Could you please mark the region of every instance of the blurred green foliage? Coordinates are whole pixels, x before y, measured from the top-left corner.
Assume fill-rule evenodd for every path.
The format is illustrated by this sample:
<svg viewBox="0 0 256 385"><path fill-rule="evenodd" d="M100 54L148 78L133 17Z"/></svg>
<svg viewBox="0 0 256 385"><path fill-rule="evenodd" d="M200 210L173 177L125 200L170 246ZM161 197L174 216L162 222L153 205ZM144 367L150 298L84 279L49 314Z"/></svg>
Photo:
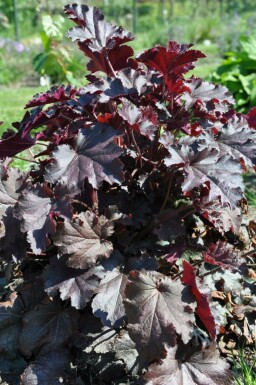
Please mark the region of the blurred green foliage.
<svg viewBox="0 0 256 385"><path fill-rule="evenodd" d="M211 79L214 81L226 85L235 97L237 108L242 112L247 112L252 107L256 105L256 35L252 36L244 36L240 38L240 45L238 51L234 52L227 52L226 57L221 64L213 74Z"/></svg>
<svg viewBox="0 0 256 385"><path fill-rule="evenodd" d="M66 31L65 26L65 19L61 16L56 16L44 15L42 18L42 22L43 30L40 34L42 45L42 52L38 53L33 59L33 65L36 72L43 76L45 75L49 77L50 83L68 82L76 85L80 85L81 81L77 80L84 76L85 69L85 65L77 59L76 55L70 53L70 46L63 43L64 37Z"/></svg>

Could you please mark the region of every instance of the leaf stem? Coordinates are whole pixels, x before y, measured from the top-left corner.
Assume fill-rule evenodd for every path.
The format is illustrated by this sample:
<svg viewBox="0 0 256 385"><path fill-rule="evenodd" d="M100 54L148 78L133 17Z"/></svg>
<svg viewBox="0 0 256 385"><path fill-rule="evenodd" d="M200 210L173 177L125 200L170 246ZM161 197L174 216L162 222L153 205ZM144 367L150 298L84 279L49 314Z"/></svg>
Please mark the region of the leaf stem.
<svg viewBox="0 0 256 385"><path fill-rule="evenodd" d="M169 177L169 180L166 193L165 198L162 205L160 209L160 212L163 211L167 203L170 193L171 188L174 175L174 171L176 170L172 170Z"/></svg>
<svg viewBox="0 0 256 385"><path fill-rule="evenodd" d="M253 249L242 255L241 257L246 258L246 257L250 257L251 254L256 253L256 248L254 249Z"/></svg>
<svg viewBox="0 0 256 385"><path fill-rule="evenodd" d="M83 206L87 209L89 209L88 205L86 203L76 199L73 199L72 202L73 203L79 204Z"/></svg>
<svg viewBox="0 0 256 385"><path fill-rule="evenodd" d="M142 155L139 147L136 141L133 130L131 129L129 130L131 135L132 141L134 145L139 156L140 166L141 168L142 166Z"/></svg>
<svg viewBox="0 0 256 385"><path fill-rule="evenodd" d="M113 76L116 77L116 74L111 62L109 58L109 56L107 52L105 52L105 56L107 60L107 62L111 71Z"/></svg>
<svg viewBox="0 0 256 385"><path fill-rule="evenodd" d="M222 268L218 266L218 267L203 274L199 275L199 278L202 278L209 275L213 274Z"/></svg>

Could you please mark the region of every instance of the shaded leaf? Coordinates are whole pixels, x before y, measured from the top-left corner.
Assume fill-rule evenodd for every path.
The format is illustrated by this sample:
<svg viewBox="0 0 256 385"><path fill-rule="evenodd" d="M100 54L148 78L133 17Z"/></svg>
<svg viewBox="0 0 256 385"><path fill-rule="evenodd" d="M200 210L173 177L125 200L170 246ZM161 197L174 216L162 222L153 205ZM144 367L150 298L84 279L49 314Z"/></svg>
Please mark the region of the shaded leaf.
<svg viewBox="0 0 256 385"><path fill-rule="evenodd" d="M27 363L22 357L12 358L14 357L9 357L5 354L1 355L0 356L0 383L4 385L20 385L20 377L27 365ZM5 381L7 382L2 382L1 380Z"/></svg>
<svg viewBox="0 0 256 385"><path fill-rule="evenodd" d="M58 289L60 293L60 297L63 301L70 298L71 300L71 305L77 309L83 309L90 300L99 284L100 279L104 276L104 269L98 266L87 271L83 271L71 268L66 265L66 258L63 257L59 259L55 256L50 262L44 273L45 286L45 290L49 296L56 296Z"/></svg>
<svg viewBox="0 0 256 385"><path fill-rule="evenodd" d="M14 357L17 353L18 347L18 340L21 329L21 323L22 315L24 312L24 306L21 298L16 292L12 292L8 300L4 302L0 302L0 351L10 357Z"/></svg>
<svg viewBox="0 0 256 385"><path fill-rule="evenodd" d="M155 216L155 220L156 220L158 224L156 228L155 227L154 232L160 240L165 240L170 241L174 240L177 236L180 236L185 235L185 229L182 223L182 221L178 211L177 213L175 209L168 209L161 212L157 215Z"/></svg>
<svg viewBox="0 0 256 385"><path fill-rule="evenodd" d="M51 385L68 384L65 373L69 369L70 365L70 361L69 354L62 348L61 350L48 352L46 355L41 355L33 362L27 367L21 377L21 385Z"/></svg>
<svg viewBox="0 0 256 385"><path fill-rule="evenodd" d="M21 190L26 187L25 180L27 175L23 173L19 170L15 168L10 168L6 174L1 178L0 183L0 220L6 212L9 207L14 207L18 200Z"/></svg>
<svg viewBox="0 0 256 385"><path fill-rule="evenodd" d="M55 349L63 348L64 345L68 343L76 330L77 326L77 314L76 310L70 307L65 308L59 301L55 300L51 301L49 299L47 302L39 304L35 308L24 315L22 319L22 329L19 343L20 349L24 356L29 357L41 350L48 352Z"/></svg>

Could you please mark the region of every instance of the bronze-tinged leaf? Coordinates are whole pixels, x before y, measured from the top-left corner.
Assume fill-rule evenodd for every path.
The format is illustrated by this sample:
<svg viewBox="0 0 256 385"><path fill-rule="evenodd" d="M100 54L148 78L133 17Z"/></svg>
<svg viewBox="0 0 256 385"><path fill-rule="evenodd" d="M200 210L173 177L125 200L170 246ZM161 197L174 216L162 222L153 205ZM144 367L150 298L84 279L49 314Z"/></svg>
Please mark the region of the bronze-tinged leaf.
<svg viewBox="0 0 256 385"><path fill-rule="evenodd" d="M137 349L140 355L140 360L145 363L163 357L165 350L165 345L174 347L176 339L175 332L180 333L184 342L188 342L191 337L193 329L195 302L193 296L189 293L189 289L177 281L175 283L169 278L157 272L149 272L145 273L134 271L129 274L129 280L125 291L126 295L125 305L128 322L128 330L131 338L136 344Z"/></svg>
<svg viewBox="0 0 256 385"><path fill-rule="evenodd" d="M148 372L144 375L145 383L147 385L221 385L232 385L232 376L231 371L228 370L229 366L220 356L215 344L214 342L209 348L193 353L190 347L185 345L182 350L176 347L168 349L166 357L161 363L157 363L150 366Z"/></svg>
<svg viewBox="0 0 256 385"><path fill-rule="evenodd" d="M73 268L86 269L96 264L97 260L103 257L108 258L113 250L112 243L106 239L113 233L113 226L112 222L107 220L103 215L99 217L88 211L86 213L82 213L70 223L66 221L58 225L57 232L54 238L54 242L59 248L61 253L70 255L66 264Z"/></svg>

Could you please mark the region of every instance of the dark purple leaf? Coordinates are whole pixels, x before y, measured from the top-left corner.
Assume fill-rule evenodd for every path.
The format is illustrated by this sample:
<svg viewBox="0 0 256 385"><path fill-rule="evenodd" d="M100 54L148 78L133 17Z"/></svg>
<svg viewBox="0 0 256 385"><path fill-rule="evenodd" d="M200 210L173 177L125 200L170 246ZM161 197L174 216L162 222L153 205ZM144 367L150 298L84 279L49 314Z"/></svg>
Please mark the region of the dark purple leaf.
<svg viewBox="0 0 256 385"><path fill-rule="evenodd" d="M220 358L218 350L216 348L216 344L213 343L209 348L196 352L189 357L189 350L187 346L183 346L183 352L179 352L179 348L176 347L168 349L166 357L160 364L158 363L151 365L148 372L144 376L147 385L176 385L180 384L189 385L230 385L232 382L232 377L231 372L228 371L229 365L224 360ZM185 359L182 357L184 354L188 357Z"/></svg>
<svg viewBox="0 0 256 385"><path fill-rule="evenodd" d="M98 98L100 103L106 103L111 99L128 95L137 94L142 94L147 88L151 86L150 79L151 81L151 73L146 73L140 70L136 70L129 68L125 68L117 73L115 79L109 78L103 78L95 82L84 87L80 92L81 95L92 94L99 94Z"/></svg>
<svg viewBox="0 0 256 385"><path fill-rule="evenodd" d="M101 186L103 181L105 181L111 184L115 183L119 183L123 180L122 167L122 163L118 158L122 153L121 149L111 142L120 134L112 129L111 127L103 124L96 124L92 129L80 129L74 148L66 144L58 146L53 152L54 162L47 167L45 177L48 181L53 182L61 181L66 183L78 185L82 190L86 178L92 186L97 189Z"/></svg>
<svg viewBox="0 0 256 385"><path fill-rule="evenodd" d="M85 5L72 4L65 7L65 13L79 26L70 29L66 35L74 41L78 41L79 48L92 60L88 64L87 68L92 72L102 71L110 75L113 75L113 71L128 66L128 60L133 54L132 48L127 46L120 46L121 44L133 40L133 35L129 32L125 31L122 27L118 27L105 22L104 16L99 9Z"/></svg>
<svg viewBox="0 0 256 385"><path fill-rule="evenodd" d="M21 132L19 132L15 134L14 135L0 141L0 158L11 157L31 147L35 144L35 140L28 134L24 134Z"/></svg>
<svg viewBox="0 0 256 385"><path fill-rule="evenodd" d="M41 350L45 352L49 352L55 349L62 349L70 340L74 334L77 328L77 314L76 310L70 307L65 308L58 300L49 300L36 306L35 308L24 315L22 319L22 330L20 336L19 347L24 356L29 357Z"/></svg>
<svg viewBox="0 0 256 385"><path fill-rule="evenodd" d="M123 70L123 68L130 67L136 69L136 63L131 57L134 53L133 49L129 46L126 45L122 46L118 46L108 50L108 55L106 56L104 52L92 51L89 49L87 44L83 42L79 42L78 45L81 50L91 59L87 65L87 69L92 73L96 72L101 71L105 73L110 76L113 76L113 70L116 71Z"/></svg>
<svg viewBox="0 0 256 385"><path fill-rule="evenodd" d="M122 273L117 267L112 271L108 271L96 291L97 293L93 300L92 305L92 309L95 316L101 318L103 325L107 326L118 327L122 326L124 320L126 316L123 302L124 298L124 291L128 280L127 275Z"/></svg>
<svg viewBox="0 0 256 385"><path fill-rule="evenodd" d="M70 85L64 86L66 85L62 85L58 86L56 85L52 87L51 87L49 91L36 94L26 105L25 108L29 108L37 106L44 105L51 103L60 102L67 100L69 100L73 98L77 91L75 87Z"/></svg>
<svg viewBox="0 0 256 385"><path fill-rule="evenodd" d="M110 49L116 46L124 43L133 40L133 35L129 32L122 29L122 27L118 27L104 21L104 16L98 8L74 4L65 6L65 12L71 20L75 22L78 26L70 29L66 36L70 37L74 41L78 40L87 43L90 50L100 52L104 48Z"/></svg>
<svg viewBox="0 0 256 385"><path fill-rule="evenodd" d="M54 243L58 246L62 254L68 254L69 256L67 263L70 267L74 268L85 269L96 264L97 260L103 257L108 258L113 250L113 246L111 242L106 239L113 233L113 224L103 216L98 217L94 214L88 211L86 213L81 213L72 223L66 222L58 224L57 232L54 238Z"/></svg>
<svg viewBox="0 0 256 385"><path fill-rule="evenodd" d="M49 244L49 234L53 234L55 231L55 226L51 215L52 203L52 191L45 186L36 185L38 186L32 188L25 193L25 192L20 196L18 204L15 209L14 214L17 219L21 220L21 230L28 233L28 239L35 254L40 254Z"/></svg>
<svg viewBox="0 0 256 385"><path fill-rule="evenodd" d="M50 265L46 269L44 273L45 286L45 290L50 297L55 296L59 290L60 294L60 297L63 301L70 298L71 300L71 305L77 309L83 309L90 300L98 286L100 279L104 277L104 269L99 266L92 268L87 271L83 271L71 268L66 265L66 258L62 257L59 259L55 257L50 261Z"/></svg>
<svg viewBox="0 0 256 385"><path fill-rule="evenodd" d="M9 207L14 207L18 200L20 193L26 186L25 181L27 174L23 173L19 170L15 168L10 168L6 174L1 178L0 183L0 220L6 212Z"/></svg>
<svg viewBox="0 0 256 385"><path fill-rule="evenodd" d="M0 240L0 248L1 254L5 261L11 260L14 258L20 260L26 256L26 251L28 246L25 234L21 231L20 226L20 221L15 218L13 214L14 209L10 206L2 218L1 227L1 234L2 236Z"/></svg>
<svg viewBox="0 0 256 385"><path fill-rule="evenodd" d="M45 355L41 355L27 367L21 377L21 385L48 385L67 384L65 371L69 371L67 370L70 369L70 358L68 352L62 348L62 349L49 352Z"/></svg>
<svg viewBox="0 0 256 385"><path fill-rule="evenodd" d="M185 100L187 108L191 108L195 103L197 101L204 102L202 103L208 102L213 99L216 99L219 103L224 101L231 104L234 104L234 99L232 95L225 86L219 85L212 83L206 82L199 78L193 78L189 80L184 84L190 89L190 92L187 92L181 97Z"/></svg>
<svg viewBox="0 0 256 385"><path fill-rule="evenodd" d="M185 139L184 141L180 140L179 144L175 145L168 145L165 139L161 141L169 151L171 157L165 158L165 163L167 167L173 166L178 167L183 166L185 177L182 186L183 192L190 192L193 188L205 185L209 185L209 201L219 199L224 204L228 204L233 210L237 205L237 203L242 197L244 187L242 177L242 169L240 163L234 160L228 155L221 155L218 150L218 149L204 146L203 150L194 150L195 146L198 142L196 140L190 141Z"/></svg>
<svg viewBox="0 0 256 385"><path fill-rule="evenodd" d="M225 232L231 231L237 234L239 231L242 221L241 210L238 206L232 210L230 208L227 204L222 206L219 200L209 201L208 196L208 192L207 195L203 195L199 197L193 197L193 203L196 210L206 219L213 224L216 229L222 234L224 235Z"/></svg>
<svg viewBox="0 0 256 385"><path fill-rule="evenodd" d="M12 292L8 300L4 302L0 302L0 351L12 357L16 355L18 347L18 339L20 334L21 328L21 323L22 315L24 312L24 305L20 296L16 292Z"/></svg>
<svg viewBox="0 0 256 385"><path fill-rule="evenodd" d="M119 116L121 116L124 121L128 123L129 127L133 130L138 132L152 140L154 139L154 135L159 126L158 118L155 112L152 107L148 106L149 107L144 107L138 108L133 104L127 102L123 99L123 104L121 108L117 112Z"/></svg>
<svg viewBox="0 0 256 385"><path fill-rule="evenodd" d="M235 116L235 117L227 122L224 126L219 129L219 133L217 135L216 140L220 148L220 152L224 154L228 154L234 158L232 159L241 159L247 167L248 166L253 167L256 162L256 133L248 127L247 120L242 117Z"/></svg>
<svg viewBox="0 0 256 385"><path fill-rule="evenodd" d="M239 267L243 261L240 256L240 252L231 245L226 242L223 242L219 240L218 241L215 245L214 243L210 244L206 252L203 253L204 261L211 264L216 265L224 269L228 269L233 270Z"/></svg>
<svg viewBox="0 0 256 385"><path fill-rule="evenodd" d="M126 312L128 319L128 330L131 338L136 344L142 362L149 362L162 357L164 352L165 345L175 346L175 337L174 332L176 331L182 335L182 339L187 343L191 337L192 327L194 320L193 310L195 307L195 303L187 288L181 285L178 281L174 282L169 278L157 272L144 273L136 271L132 271L129 276L129 280L125 291L126 297L125 304Z"/></svg>
<svg viewBox="0 0 256 385"><path fill-rule="evenodd" d="M185 234L185 230L178 212L174 209L170 209L160 212L155 218L155 222L156 220L158 224L154 230L154 234L156 234L160 241L161 240L173 241L177 236L181 236Z"/></svg>

